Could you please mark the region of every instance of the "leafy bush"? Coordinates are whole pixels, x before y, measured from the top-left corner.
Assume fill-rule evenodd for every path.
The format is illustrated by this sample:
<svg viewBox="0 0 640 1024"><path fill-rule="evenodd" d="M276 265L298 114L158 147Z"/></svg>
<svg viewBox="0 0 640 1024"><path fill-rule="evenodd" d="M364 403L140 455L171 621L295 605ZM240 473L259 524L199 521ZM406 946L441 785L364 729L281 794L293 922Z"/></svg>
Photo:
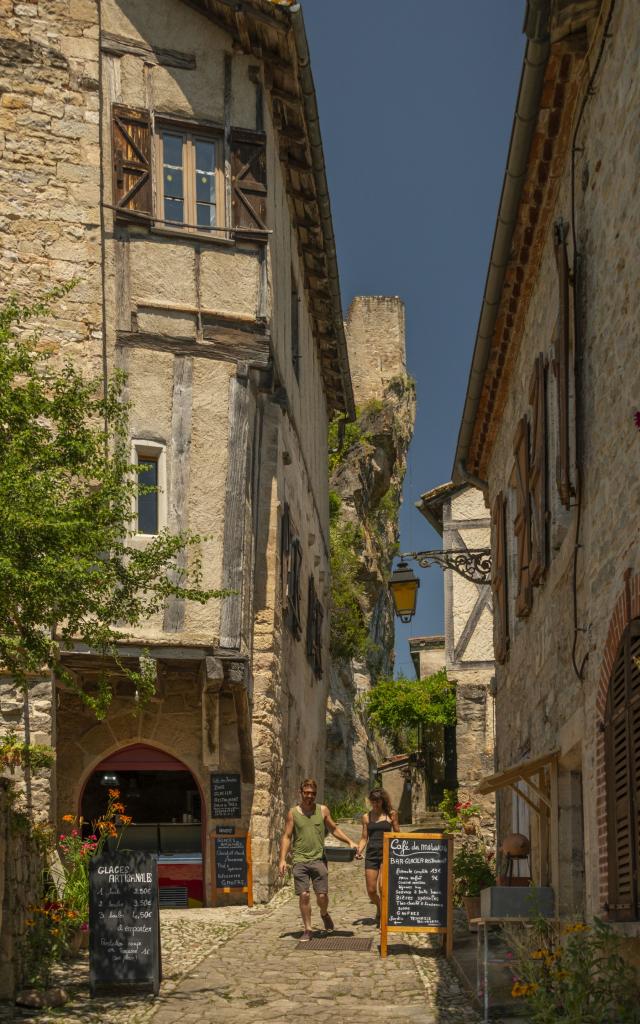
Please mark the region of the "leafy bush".
<svg viewBox="0 0 640 1024"><path fill-rule="evenodd" d="M396 679L382 679L369 691L361 697L372 724L391 740L403 729L414 729L423 724L454 725L456 720L456 706L455 685L448 680L446 670L442 670L422 680L413 680L403 677Z"/></svg>
<svg viewBox="0 0 640 1024"><path fill-rule="evenodd" d="M475 847L465 843L456 853L453 860L453 894L455 904L460 905L463 897L479 896L481 890L495 884L495 872L493 866L493 853L479 846Z"/></svg>
<svg viewBox="0 0 640 1024"><path fill-rule="evenodd" d="M333 793L329 789L325 795L326 803L332 815L335 820L360 817L366 810L366 802L364 796L353 793Z"/></svg>
<svg viewBox="0 0 640 1024"><path fill-rule="evenodd" d="M636 970L622 957L623 941L608 925L596 918L591 927L581 923L571 924L560 929L557 924L543 918L537 918L530 929L510 929L508 933L511 944L515 948L513 996L526 998L529 1019L535 1024L555 1024L559 1021L569 1024L638 1024L640 1020L640 990Z"/></svg>

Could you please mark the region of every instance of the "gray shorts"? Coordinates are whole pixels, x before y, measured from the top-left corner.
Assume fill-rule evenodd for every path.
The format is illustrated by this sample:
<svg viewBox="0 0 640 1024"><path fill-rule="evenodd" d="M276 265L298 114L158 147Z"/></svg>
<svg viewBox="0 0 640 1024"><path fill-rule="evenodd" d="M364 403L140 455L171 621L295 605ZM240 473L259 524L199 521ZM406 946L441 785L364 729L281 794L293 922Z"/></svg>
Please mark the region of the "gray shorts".
<svg viewBox="0 0 640 1024"><path fill-rule="evenodd" d="M312 883L315 894L324 894L328 893L328 868L325 860L317 860L313 861L296 863L293 867L293 874L295 894L299 896L304 893L308 893Z"/></svg>

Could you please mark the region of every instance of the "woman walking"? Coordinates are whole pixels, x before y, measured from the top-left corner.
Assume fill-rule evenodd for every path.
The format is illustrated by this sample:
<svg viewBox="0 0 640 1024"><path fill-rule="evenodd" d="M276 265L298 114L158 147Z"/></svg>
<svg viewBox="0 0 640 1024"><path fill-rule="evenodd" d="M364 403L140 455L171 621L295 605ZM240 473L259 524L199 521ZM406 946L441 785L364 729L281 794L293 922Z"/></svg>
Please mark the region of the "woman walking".
<svg viewBox="0 0 640 1024"><path fill-rule="evenodd" d="M385 832L400 832L397 812L392 808L389 795L384 789L374 788L369 795L372 810L362 816L362 834L357 849L356 858L361 859L363 851L366 845L365 874L367 891L370 901L376 906L376 925L380 925L380 907L379 880L383 856L383 836Z"/></svg>

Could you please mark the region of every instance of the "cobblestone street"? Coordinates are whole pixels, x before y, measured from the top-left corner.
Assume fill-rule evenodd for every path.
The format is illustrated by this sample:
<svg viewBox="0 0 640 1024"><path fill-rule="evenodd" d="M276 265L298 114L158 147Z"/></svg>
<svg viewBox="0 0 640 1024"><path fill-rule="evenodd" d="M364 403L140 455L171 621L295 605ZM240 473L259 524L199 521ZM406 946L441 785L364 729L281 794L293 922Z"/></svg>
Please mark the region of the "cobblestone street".
<svg viewBox="0 0 640 1024"><path fill-rule="evenodd" d="M329 1015L341 1023L393 1020L423 1024L475 1024L480 1019L470 1005L450 967L439 954L437 941L424 936L390 936L390 954L385 961L379 957L378 936L364 888L364 873L361 865L331 865L331 906L337 934L374 938L370 952L300 950L296 948L301 932L296 901L283 892L268 907L220 909L189 912L162 912L164 978L160 998L138 997L88 999L87 959L75 969L72 986L73 1001L57 1011L7 1011L0 1021L32 1020L40 1024L76 1024L80 1021L98 1024L176 1024L227 1022L237 1024L256 1024L259 1020L295 1024L322 1019ZM321 924L316 908L313 925Z"/></svg>

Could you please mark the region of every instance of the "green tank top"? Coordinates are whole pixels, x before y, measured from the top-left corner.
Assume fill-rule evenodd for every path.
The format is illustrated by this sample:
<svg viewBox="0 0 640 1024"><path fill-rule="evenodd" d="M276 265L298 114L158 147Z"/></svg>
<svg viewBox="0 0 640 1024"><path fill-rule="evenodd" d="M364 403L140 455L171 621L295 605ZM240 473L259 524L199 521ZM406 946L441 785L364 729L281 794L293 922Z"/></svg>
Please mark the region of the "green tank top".
<svg viewBox="0 0 640 1024"><path fill-rule="evenodd" d="M319 860L324 857L324 843L325 829L321 806L317 804L313 814L308 817L296 808L293 809L294 828L292 850L292 864L296 864Z"/></svg>

